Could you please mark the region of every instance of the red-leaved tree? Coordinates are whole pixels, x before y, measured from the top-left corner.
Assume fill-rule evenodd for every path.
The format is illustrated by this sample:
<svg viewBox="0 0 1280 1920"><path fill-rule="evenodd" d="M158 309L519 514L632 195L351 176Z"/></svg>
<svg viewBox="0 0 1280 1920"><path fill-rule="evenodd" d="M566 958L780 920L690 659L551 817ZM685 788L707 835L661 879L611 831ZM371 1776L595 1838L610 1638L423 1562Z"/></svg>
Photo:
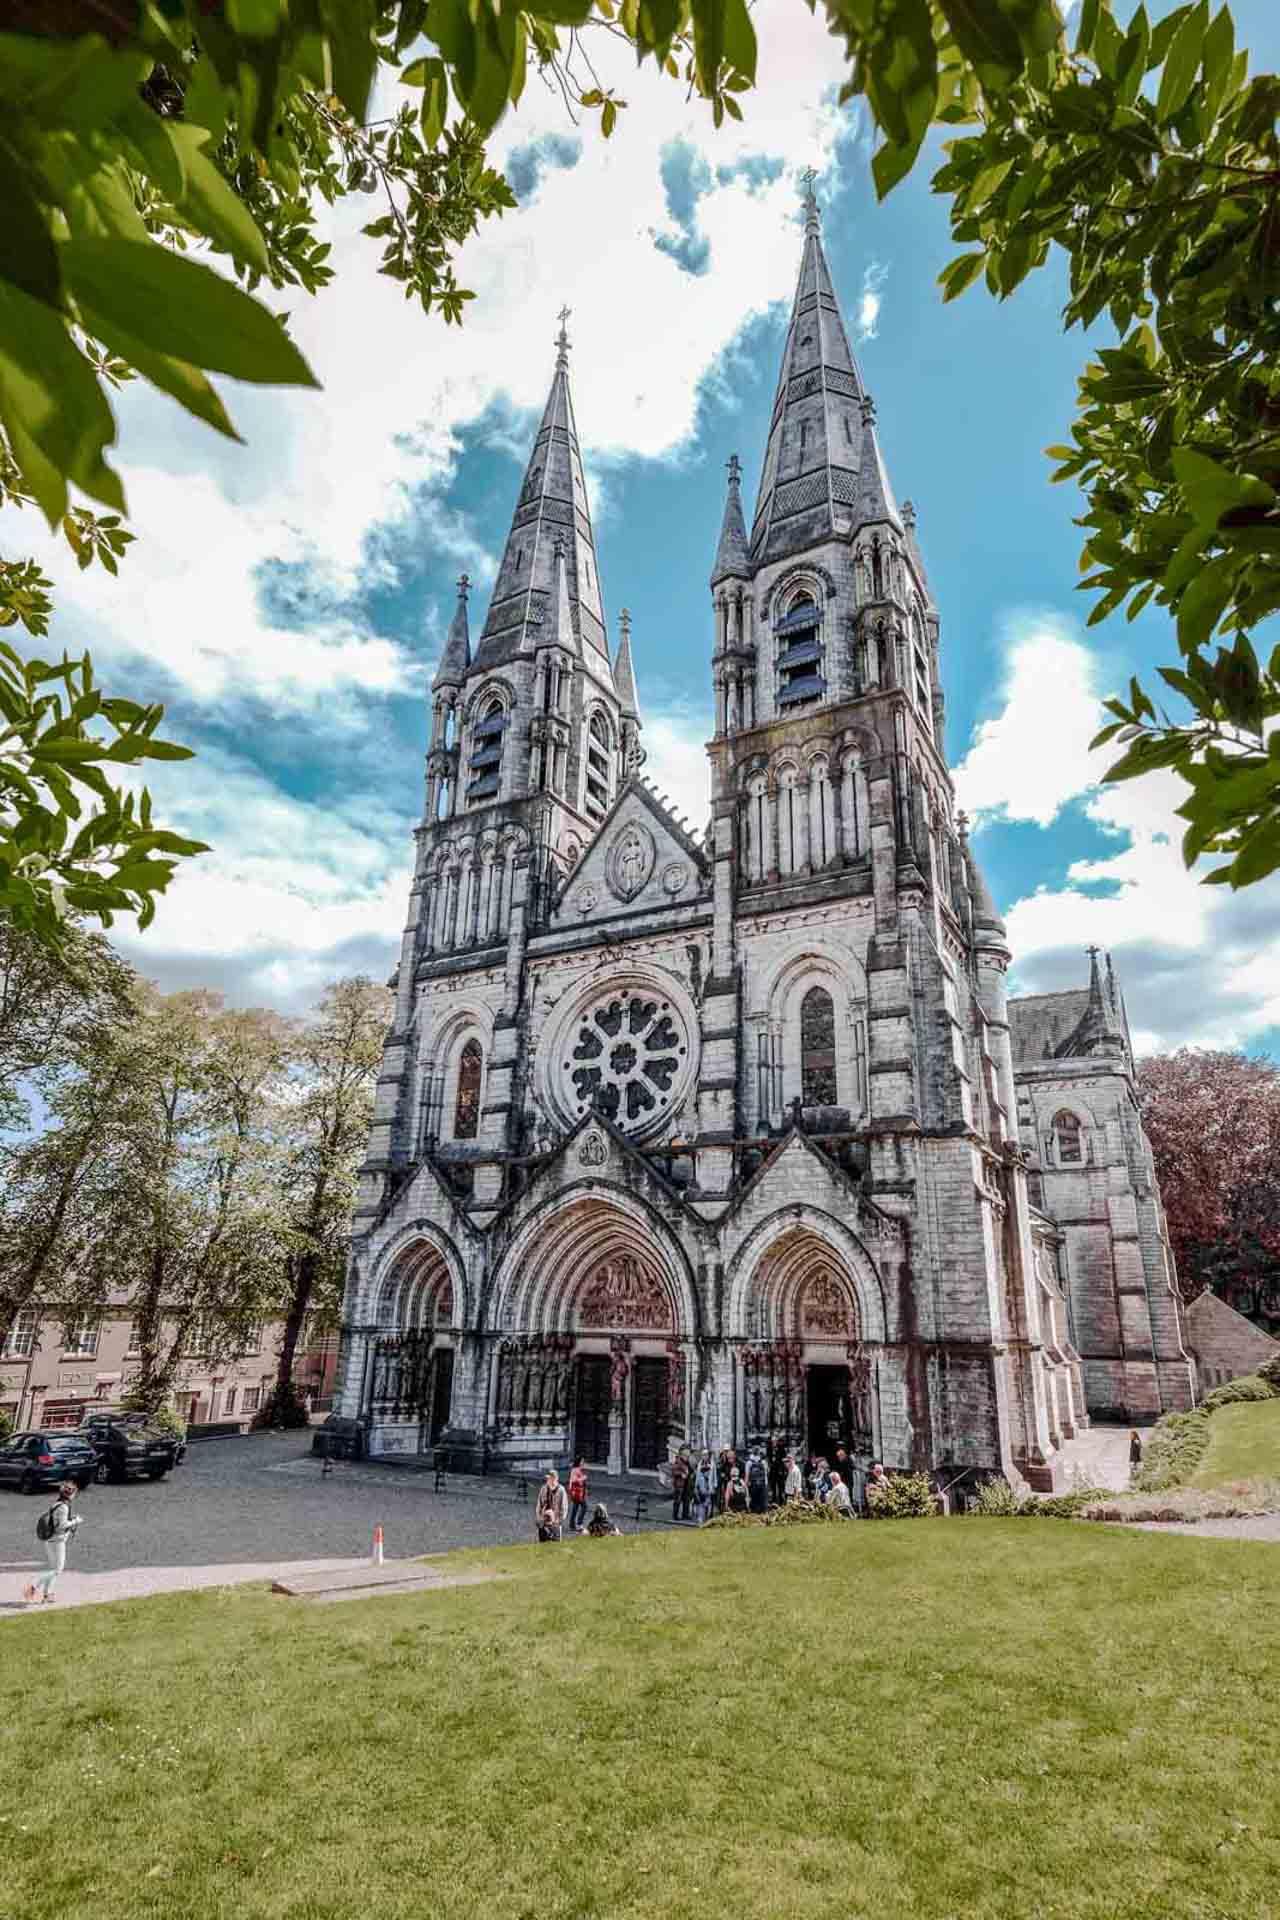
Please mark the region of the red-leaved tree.
<svg viewBox="0 0 1280 1920"><path fill-rule="evenodd" d="M1173 1054L1148 1057L1137 1065L1144 1120L1150 1138L1184 1300L1208 1287L1270 1332L1280 1334L1280 1067L1268 1059L1227 1051L1182 1048Z"/></svg>

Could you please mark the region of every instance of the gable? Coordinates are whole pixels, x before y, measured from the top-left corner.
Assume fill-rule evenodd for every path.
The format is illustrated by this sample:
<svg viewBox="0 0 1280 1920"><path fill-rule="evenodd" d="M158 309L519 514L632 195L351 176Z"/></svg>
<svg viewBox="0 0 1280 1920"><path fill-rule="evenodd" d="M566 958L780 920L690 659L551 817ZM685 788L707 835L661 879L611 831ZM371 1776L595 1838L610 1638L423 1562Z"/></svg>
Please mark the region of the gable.
<svg viewBox="0 0 1280 1920"><path fill-rule="evenodd" d="M627 782L575 869L565 882L551 919L554 927L583 925L625 914L640 914L695 903L705 889L708 865L699 847L659 798L645 783L634 777Z"/></svg>

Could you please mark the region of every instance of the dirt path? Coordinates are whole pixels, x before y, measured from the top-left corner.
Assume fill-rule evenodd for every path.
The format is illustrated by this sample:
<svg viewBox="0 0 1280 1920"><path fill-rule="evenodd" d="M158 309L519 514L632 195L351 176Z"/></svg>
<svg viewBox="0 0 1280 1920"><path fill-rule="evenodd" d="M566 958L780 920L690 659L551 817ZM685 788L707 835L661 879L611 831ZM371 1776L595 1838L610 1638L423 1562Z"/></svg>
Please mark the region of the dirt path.
<svg viewBox="0 0 1280 1920"><path fill-rule="evenodd" d="M271 1581L292 1575L347 1570L368 1563L348 1558L266 1563L237 1563L207 1566L141 1567L89 1574L67 1570L59 1579L54 1603L27 1605L21 1595L28 1580L43 1567L43 1561L0 1563L0 1620L45 1615L55 1610L144 1597L156 1594Z"/></svg>

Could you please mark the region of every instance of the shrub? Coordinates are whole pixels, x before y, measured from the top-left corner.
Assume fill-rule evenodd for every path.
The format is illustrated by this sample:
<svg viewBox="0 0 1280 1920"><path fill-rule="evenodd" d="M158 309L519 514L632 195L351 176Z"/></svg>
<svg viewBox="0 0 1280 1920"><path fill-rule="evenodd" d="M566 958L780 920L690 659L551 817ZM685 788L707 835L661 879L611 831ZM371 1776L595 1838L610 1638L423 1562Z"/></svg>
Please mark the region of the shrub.
<svg viewBox="0 0 1280 1920"><path fill-rule="evenodd" d="M1260 1374L1239 1377L1220 1386L1209 1393L1200 1404L1207 1414L1233 1403L1263 1401L1276 1397L1280 1390Z"/></svg>
<svg viewBox="0 0 1280 1920"><path fill-rule="evenodd" d="M126 1392L119 1401L120 1411L127 1413L140 1413L145 1415L150 1425L163 1432L173 1433L177 1439L186 1439L187 1425L178 1414L167 1402L157 1407L150 1406L135 1392Z"/></svg>
<svg viewBox="0 0 1280 1920"><path fill-rule="evenodd" d="M842 1517L838 1510L816 1501L796 1500L769 1509L763 1514L725 1512L705 1522L706 1527L722 1529L769 1526L788 1526L839 1523Z"/></svg>
<svg viewBox="0 0 1280 1920"><path fill-rule="evenodd" d="M1277 1394L1280 1394L1280 1352L1266 1361L1257 1371L1257 1376L1267 1382Z"/></svg>
<svg viewBox="0 0 1280 1920"><path fill-rule="evenodd" d="M1031 1498L1023 1502L1019 1510L1023 1516L1069 1518L1079 1518L1098 1501L1108 1497L1108 1490L1094 1487L1076 1487L1060 1494Z"/></svg>
<svg viewBox="0 0 1280 1920"><path fill-rule="evenodd" d="M901 1473L890 1476L885 1482L869 1485L867 1491L868 1508L874 1518L934 1517L939 1511L937 1498L927 1475L920 1473Z"/></svg>
<svg viewBox="0 0 1280 1920"><path fill-rule="evenodd" d="M1020 1512L1022 1503L1009 1482L1000 1476L985 1481L978 1486L970 1499L967 1512L984 1517L1014 1517Z"/></svg>
<svg viewBox="0 0 1280 1920"><path fill-rule="evenodd" d="M293 1429L309 1427L310 1421L309 1415L303 1402L291 1381L283 1389L275 1388L254 1417L252 1425L255 1430L274 1428Z"/></svg>
<svg viewBox="0 0 1280 1920"><path fill-rule="evenodd" d="M1133 1490L1149 1493L1177 1487L1189 1479L1201 1462L1209 1441L1209 1415L1203 1410L1166 1414L1157 1423L1148 1437L1141 1465L1132 1476Z"/></svg>
<svg viewBox="0 0 1280 1920"><path fill-rule="evenodd" d="M11 1415L6 1411L0 1408L0 1444L6 1441L15 1428Z"/></svg>

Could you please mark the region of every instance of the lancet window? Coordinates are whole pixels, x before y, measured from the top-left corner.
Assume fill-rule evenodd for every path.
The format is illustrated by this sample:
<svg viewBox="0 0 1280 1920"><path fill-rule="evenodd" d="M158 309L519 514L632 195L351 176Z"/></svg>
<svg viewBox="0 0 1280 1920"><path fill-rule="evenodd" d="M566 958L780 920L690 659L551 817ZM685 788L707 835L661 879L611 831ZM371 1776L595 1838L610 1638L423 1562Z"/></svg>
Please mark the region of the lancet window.
<svg viewBox="0 0 1280 1920"><path fill-rule="evenodd" d="M1052 1135L1055 1159L1059 1165L1066 1166L1083 1164L1085 1156L1084 1147L1084 1133L1079 1116L1068 1110L1062 1110L1055 1115L1052 1125Z"/></svg>
<svg viewBox="0 0 1280 1920"><path fill-rule="evenodd" d="M823 672L823 652L819 609L811 594L803 592L792 600L785 613L776 621L774 630L777 647L778 707L786 710L823 698L827 690Z"/></svg>
<svg viewBox="0 0 1280 1920"><path fill-rule="evenodd" d="M478 1131L483 1061L482 1050L478 1041L470 1039L465 1044L460 1055L454 1121L454 1138L459 1141L474 1139Z"/></svg>
<svg viewBox="0 0 1280 1920"><path fill-rule="evenodd" d="M835 1043L835 1016L832 996L823 988L815 986L808 989L801 1002L800 1017L801 1057L801 1095L804 1106L830 1106L838 1103Z"/></svg>
<svg viewBox="0 0 1280 1920"><path fill-rule="evenodd" d="M468 804L495 798L499 793L504 740L509 719L501 700L495 698L487 702L474 727L470 760L470 779L467 791Z"/></svg>
<svg viewBox="0 0 1280 1920"><path fill-rule="evenodd" d="M588 729L585 783L585 810L593 817L602 818L610 806L612 785L611 746L607 721L598 713L593 716Z"/></svg>

